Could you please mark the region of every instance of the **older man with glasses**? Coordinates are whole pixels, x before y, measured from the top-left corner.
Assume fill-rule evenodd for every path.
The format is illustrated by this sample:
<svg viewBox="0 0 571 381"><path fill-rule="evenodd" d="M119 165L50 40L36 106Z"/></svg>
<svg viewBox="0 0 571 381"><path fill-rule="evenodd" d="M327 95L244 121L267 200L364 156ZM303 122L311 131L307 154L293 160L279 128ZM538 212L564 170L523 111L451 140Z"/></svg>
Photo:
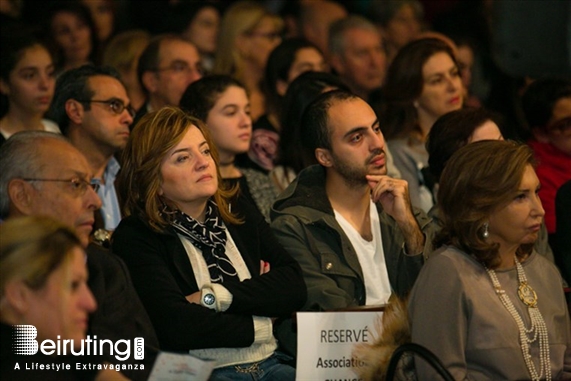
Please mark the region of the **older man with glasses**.
<svg viewBox="0 0 571 381"><path fill-rule="evenodd" d="M94 238L105 246L108 242L110 235L121 219L120 207L114 183L120 166L114 155L124 148L128 140L134 112L124 86L117 71L109 67L98 67L91 65L87 65L64 72L57 80L55 95L49 114L58 124L63 133L86 157L92 172L99 185L98 194L102 201L101 212L96 214L96 226Z"/></svg>
<svg viewBox="0 0 571 381"><path fill-rule="evenodd" d="M101 207L101 202L96 192L98 185L94 180L93 171L85 157L64 137L58 134L41 131L27 131L14 134L6 141L0 150L0 219L5 220L21 216L42 215L54 218L74 229L86 249L89 277L88 284L95 297L98 309L90 315L88 335L97 336L99 340L133 340L138 337L144 338L145 350L143 360L138 361L132 356L123 364L130 364L132 369L123 373L132 380L146 380L148 376L158 349L158 341L150 320L133 287L128 270L121 259L95 244L90 244L90 236L94 222L94 212ZM104 353L104 360L112 363L118 362L112 354Z"/></svg>

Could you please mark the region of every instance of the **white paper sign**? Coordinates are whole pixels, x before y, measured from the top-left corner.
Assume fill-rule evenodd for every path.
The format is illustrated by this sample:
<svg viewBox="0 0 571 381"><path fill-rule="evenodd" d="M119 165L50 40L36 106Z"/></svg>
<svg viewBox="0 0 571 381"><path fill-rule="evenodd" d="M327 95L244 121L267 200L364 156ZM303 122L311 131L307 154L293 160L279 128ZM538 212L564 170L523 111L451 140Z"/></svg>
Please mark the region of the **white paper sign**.
<svg viewBox="0 0 571 381"><path fill-rule="evenodd" d="M360 365L358 361L352 358L351 353L356 343L369 342L373 340L374 322L382 315L382 311L361 311L359 312L297 312L297 327L298 333L296 375L296 381L315 381L360 380L352 368Z"/></svg>
<svg viewBox="0 0 571 381"><path fill-rule="evenodd" d="M187 354L183 354L164 352L160 352L157 357L150 375L148 381L207 381L215 365L215 361L206 361Z"/></svg>

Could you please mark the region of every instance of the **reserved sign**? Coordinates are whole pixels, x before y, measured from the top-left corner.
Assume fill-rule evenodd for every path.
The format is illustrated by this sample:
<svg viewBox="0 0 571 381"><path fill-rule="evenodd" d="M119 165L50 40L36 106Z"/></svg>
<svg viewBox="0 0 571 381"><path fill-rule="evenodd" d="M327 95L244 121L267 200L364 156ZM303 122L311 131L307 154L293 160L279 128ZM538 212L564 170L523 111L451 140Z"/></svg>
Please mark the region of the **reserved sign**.
<svg viewBox="0 0 571 381"><path fill-rule="evenodd" d="M362 311L358 312L297 312L298 343L297 348L296 381L357 381L359 376L351 369L365 365L352 357L351 353L355 344L372 341L374 322L382 315L382 311Z"/></svg>

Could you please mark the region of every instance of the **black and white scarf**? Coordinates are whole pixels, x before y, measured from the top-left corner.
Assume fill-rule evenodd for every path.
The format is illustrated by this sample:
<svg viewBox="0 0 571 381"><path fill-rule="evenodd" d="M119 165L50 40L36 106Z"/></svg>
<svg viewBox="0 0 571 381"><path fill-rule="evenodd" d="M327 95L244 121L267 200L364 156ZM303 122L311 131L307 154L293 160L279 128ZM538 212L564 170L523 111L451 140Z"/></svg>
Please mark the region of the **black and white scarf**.
<svg viewBox="0 0 571 381"><path fill-rule="evenodd" d="M227 239L227 235L218 212L217 206L211 199L208 203L204 223L201 223L190 216L179 210L173 211L171 215L171 225L177 232L190 240L194 246L201 250L204 259L207 265L212 283L222 283L229 280L238 280L236 270L224 251Z"/></svg>

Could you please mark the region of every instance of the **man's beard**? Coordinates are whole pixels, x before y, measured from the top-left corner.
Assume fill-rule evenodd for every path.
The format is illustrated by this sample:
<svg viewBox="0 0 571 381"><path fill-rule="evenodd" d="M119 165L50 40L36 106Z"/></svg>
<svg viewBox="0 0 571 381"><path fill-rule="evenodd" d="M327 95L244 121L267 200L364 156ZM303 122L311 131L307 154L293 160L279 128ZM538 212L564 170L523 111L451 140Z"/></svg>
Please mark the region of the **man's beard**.
<svg viewBox="0 0 571 381"><path fill-rule="evenodd" d="M384 150L380 149L376 149L369 155L362 166L354 165L337 156L332 151L331 154L335 169L341 176L350 188L358 188L368 184L366 177L366 175L371 174L369 171L369 166L371 161L374 157L384 153ZM383 173L377 173L382 175L386 174L386 164L385 164Z"/></svg>

